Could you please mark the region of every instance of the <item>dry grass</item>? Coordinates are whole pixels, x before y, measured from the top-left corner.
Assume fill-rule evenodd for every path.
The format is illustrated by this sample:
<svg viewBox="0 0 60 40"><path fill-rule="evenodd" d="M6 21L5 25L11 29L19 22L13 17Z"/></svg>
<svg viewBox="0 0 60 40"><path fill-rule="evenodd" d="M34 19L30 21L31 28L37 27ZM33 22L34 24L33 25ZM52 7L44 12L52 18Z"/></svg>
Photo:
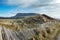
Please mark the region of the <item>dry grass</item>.
<svg viewBox="0 0 60 40"><path fill-rule="evenodd" d="M26 27L28 28L26 30L31 29L32 30L33 28L34 32L35 32L35 35L33 35L32 37L29 38L29 40L56 40L56 38L59 32L60 32L60 22L56 22L56 24L52 26L53 25L46 27L44 26L44 28L38 30L38 29L36 29L37 26L36 26L36 24L39 24L39 22L38 21L36 21L36 19L40 19L38 17L36 18L36 17L31 17L26 19L18 19L16 20L16 19L0 19L0 25L1 27L5 27L12 30L22 30L25 29ZM43 17L43 20L44 20L44 24L45 22L51 22L51 20L48 19ZM55 22L55 20L52 20L53 21ZM27 19L29 19L28 21ZM42 16L41 16L42 17ZM19 20L19 21L18 20ZM34 21L35 20L35 21ZM40 20L39 20L40 21ZM18 22L17 22L18 21ZM48 25L48 24L47 25Z"/></svg>

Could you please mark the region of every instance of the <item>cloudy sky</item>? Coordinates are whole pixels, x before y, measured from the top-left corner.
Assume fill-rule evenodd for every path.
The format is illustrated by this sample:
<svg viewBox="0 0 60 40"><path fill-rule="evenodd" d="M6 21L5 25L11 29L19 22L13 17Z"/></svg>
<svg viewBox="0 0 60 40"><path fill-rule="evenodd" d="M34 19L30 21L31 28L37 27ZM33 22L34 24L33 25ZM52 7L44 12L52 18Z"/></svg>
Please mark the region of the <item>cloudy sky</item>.
<svg viewBox="0 0 60 40"><path fill-rule="evenodd" d="M60 18L60 0L0 0L0 16L8 17L7 16L9 17L10 16L16 15L16 13L35 13L46 14L52 17L56 18Z"/></svg>

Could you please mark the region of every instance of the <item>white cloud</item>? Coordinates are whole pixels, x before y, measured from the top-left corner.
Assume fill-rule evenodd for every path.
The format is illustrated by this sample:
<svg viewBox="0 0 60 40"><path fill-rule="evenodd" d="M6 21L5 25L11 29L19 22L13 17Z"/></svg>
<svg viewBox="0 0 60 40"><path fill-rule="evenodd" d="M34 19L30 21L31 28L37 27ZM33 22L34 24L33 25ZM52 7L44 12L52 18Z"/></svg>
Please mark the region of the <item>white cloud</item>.
<svg viewBox="0 0 60 40"><path fill-rule="evenodd" d="M56 18L60 18L60 4L57 5L51 5L53 6L50 5L41 7L37 7L32 9L25 10L24 8L24 10L20 10L19 6L16 10L9 11L11 12L8 13L12 13L9 15L13 15L11 14L16 15L14 14L20 12L21 14L21 12L25 13L29 13L30 12L35 13L46 14L52 17Z"/></svg>
<svg viewBox="0 0 60 40"><path fill-rule="evenodd" d="M11 16L13 14L14 15L13 13L22 12L33 12L43 14L41 13L46 14L52 17L56 18L60 18L60 4L56 4L56 3L60 3L60 0L7 0L7 4L10 5L20 5L18 6L24 7L36 6L36 8L35 9L27 10L20 10L20 8L19 7L14 11L15 10L8 12L12 14L10 14ZM44 4L52 4L54 5L50 5L44 6ZM43 5L41 8L40 5Z"/></svg>
<svg viewBox="0 0 60 40"><path fill-rule="evenodd" d="M60 18L60 5L52 5L54 6L49 6L41 7L39 9L39 7L35 9L42 11L40 13L49 15L50 16L56 18Z"/></svg>
<svg viewBox="0 0 60 40"><path fill-rule="evenodd" d="M60 3L60 0L55 0L55 3Z"/></svg>
<svg viewBox="0 0 60 40"><path fill-rule="evenodd" d="M35 4L35 6L40 5L53 3L54 0L8 0L5 2L9 5L18 5L24 7L34 6Z"/></svg>

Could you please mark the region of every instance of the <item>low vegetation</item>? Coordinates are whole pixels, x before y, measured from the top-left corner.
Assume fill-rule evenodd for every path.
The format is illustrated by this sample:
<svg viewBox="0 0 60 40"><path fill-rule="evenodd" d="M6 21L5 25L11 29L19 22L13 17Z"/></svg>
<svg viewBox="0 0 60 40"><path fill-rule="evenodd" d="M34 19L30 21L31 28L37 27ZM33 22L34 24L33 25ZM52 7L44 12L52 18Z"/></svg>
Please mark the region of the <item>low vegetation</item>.
<svg viewBox="0 0 60 40"><path fill-rule="evenodd" d="M21 33L22 32L24 35L27 35L25 37L24 36L22 40L24 39L24 40L57 40L57 36L59 33L60 32L60 22L55 20L56 19L50 18L45 15L38 15L39 16L27 17L27 18L23 18L23 19L5 19L3 20L3 19L0 20L0 27L3 27L4 28L5 27L6 29L12 30L12 32L14 32L14 34L16 35L16 37L18 37L20 40L21 36L20 36L19 32ZM29 33L29 36L28 33ZM7 21L8 20L8 21ZM30 33L29 32L30 32ZM7 33L8 34L8 33ZM11 33L12 34L12 33ZM22 34L21 34L22 35ZM33 34L33 35L32 34ZM25 39L24 39L25 38Z"/></svg>

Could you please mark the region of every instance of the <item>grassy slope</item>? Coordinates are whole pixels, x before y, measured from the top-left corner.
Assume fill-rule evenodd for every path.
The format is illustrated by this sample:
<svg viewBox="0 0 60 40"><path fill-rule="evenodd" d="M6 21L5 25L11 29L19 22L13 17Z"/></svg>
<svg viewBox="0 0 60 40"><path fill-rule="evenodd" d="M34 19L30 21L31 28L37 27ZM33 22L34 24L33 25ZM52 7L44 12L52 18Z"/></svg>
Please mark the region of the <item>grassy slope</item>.
<svg viewBox="0 0 60 40"><path fill-rule="evenodd" d="M57 35L59 32L60 31L60 22L55 22L55 20L51 20L43 16L34 16L34 17L23 18L25 19L11 20L7 22L7 21L5 21L2 19L3 21L0 22L0 24L1 26L5 26L6 28L11 29L16 31L16 30L21 30L22 31L22 30L27 30L30 29L30 30L34 30L35 33L36 34L29 38L29 40L56 40ZM42 24L44 28L38 29L38 27L42 27L42 26L39 26L40 24ZM49 26L47 22L49 22ZM39 20L40 18L41 20ZM52 24L54 24L53 26ZM27 29L25 29L27 27ZM43 20L41 21L41 20ZM54 21L52 22L52 21ZM7 23L5 24L5 23ZM45 25L45 24L47 24ZM8 20L8 19L7 20ZM37 19L38 19L38 20ZM41 22L41 23L40 22ZM51 22L51 23L50 22ZM54 22L54 23L53 22ZM52 24L51 24L52 23ZM48 26L47 26L48 25Z"/></svg>

